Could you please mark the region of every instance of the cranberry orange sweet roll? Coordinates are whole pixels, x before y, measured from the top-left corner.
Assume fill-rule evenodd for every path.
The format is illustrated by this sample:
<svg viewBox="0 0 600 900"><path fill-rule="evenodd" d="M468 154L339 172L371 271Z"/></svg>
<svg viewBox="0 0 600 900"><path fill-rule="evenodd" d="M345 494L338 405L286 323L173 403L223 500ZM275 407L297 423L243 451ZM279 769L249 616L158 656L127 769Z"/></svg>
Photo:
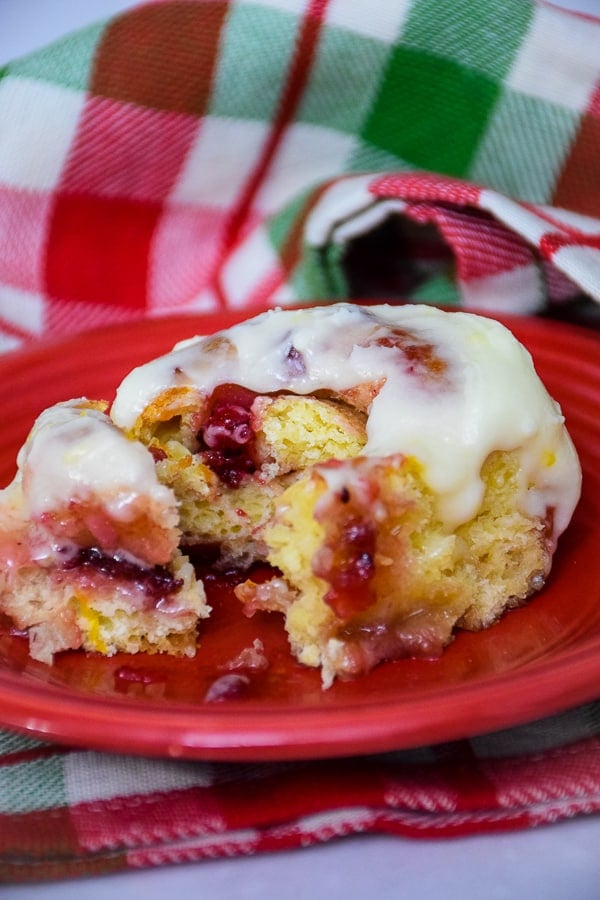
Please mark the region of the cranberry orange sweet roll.
<svg viewBox="0 0 600 900"><path fill-rule="evenodd" d="M293 652L302 663L321 668L325 686L337 676L359 675L383 659L438 654L459 627L481 629L541 588L549 572L557 540L571 518L580 493L580 466L560 410L538 378L528 353L505 327L487 318L421 306L361 306L343 303L300 310L274 310L212 336L197 338L133 372L121 384L110 414L118 426L151 449L159 478L178 498L182 544L213 555L218 565L243 567L265 559L277 569L271 581L255 585L250 576L236 591L248 614L264 608L283 614Z"/></svg>

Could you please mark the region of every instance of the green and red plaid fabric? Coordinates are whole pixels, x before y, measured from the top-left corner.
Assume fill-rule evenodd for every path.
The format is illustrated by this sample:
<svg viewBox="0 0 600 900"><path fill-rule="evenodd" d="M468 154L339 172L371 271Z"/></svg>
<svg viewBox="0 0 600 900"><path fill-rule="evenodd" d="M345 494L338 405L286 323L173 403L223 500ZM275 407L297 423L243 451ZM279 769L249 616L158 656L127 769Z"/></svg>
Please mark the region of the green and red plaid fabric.
<svg viewBox="0 0 600 900"><path fill-rule="evenodd" d="M527 726L459 742L380 756L290 763L232 764L137 758L59 747L12 734L0 734L0 882L46 880L304 847L359 833L376 833L415 838L453 837L534 827L600 811L600 702Z"/></svg>
<svg viewBox="0 0 600 900"><path fill-rule="evenodd" d="M312 300L377 297L528 314L556 309L584 296L592 305L600 297L600 21L525 0L158 0L86 28L0 70L0 350L105 324L183 311L248 310ZM129 757L61 747L6 732L0 734L0 879L6 882L68 876L306 845L369 830L412 836L448 836L537 825L600 810L600 705L596 703L532 725L459 743L370 758L280 764L224 765Z"/></svg>
<svg viewBox="0 0 600 900"><path fill-rule="evenodd" d="M177 311L246 308L369 295L531 313L582 294L600 299L600 22L528 0L164 0L143 5L70 35L40 51L6 65L0 73L0 349L10 349L30 339L76 331L102 323Z"/></svg>

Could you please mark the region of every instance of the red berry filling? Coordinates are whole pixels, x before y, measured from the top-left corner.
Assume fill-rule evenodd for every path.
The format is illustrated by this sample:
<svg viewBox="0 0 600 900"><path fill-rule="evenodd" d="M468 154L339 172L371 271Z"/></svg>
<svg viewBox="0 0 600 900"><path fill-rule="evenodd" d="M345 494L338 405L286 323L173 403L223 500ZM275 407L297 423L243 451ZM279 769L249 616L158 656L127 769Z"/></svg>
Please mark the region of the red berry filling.
<svg viewBox="0 0 600 900"><path fill-rule="evenodd" d="M315 557L313 568L315 574L326 581L329 587L324 599L339 618L346 619L368 608L376 600L372 583L375 572L375 562L376 528L367 511L363 511L345 487L336 498L335 509L329 508L321 518L326 524L327 532L324 544Z"/></svg>
<svg viewBox="0 0 600 900"><path fill-rule="evenodd" d="M76 555L63 564L63 568L68 570L81 568L95 571L110 578L124 581L135 586L146 596L156 603L177 591L182 586L183 581L175 577L165 566L159 565L146 568L118 554L110 555L95 547L80 548Z"/></svg>
<svg viewBox="0 0 600 900"><path fill-rule="evenodd" d="M238 487L245 476L254 472L257 467L254 455L254 434L251 424L251 408L257 393L233 384L223 384L216 387L209 400L207 418L197 434L203 459L225 484L231 487Z"/></svg>

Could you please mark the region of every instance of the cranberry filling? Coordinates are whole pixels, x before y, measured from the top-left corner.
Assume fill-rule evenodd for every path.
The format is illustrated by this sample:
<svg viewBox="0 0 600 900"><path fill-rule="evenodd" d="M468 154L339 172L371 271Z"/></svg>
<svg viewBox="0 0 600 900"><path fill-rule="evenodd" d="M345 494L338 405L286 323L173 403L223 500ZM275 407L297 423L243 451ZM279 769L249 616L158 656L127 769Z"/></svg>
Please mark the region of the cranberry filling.
<svg viewBox="0 0 600 900"><path fill-rule="evenodd" d="M251 406L257 396L255 392L234 384L223 384L216 387L209 400L208 415L198 434L202 454L205 461L224 483L231 487L238 487L245 475L252 474L257 468L254 456L254 434L251 424Z"/></svg>
<svg viewBox="0 0 600 900"><path fill-rule="evenodd" d="M209 687L204 697L204 701L209 703L222 702L228 700L236 700L241 698L245 695L250 684L250 680L247 675L239 674L226 674L216 679Z"/></svg>
<svg viewBox="0 0 600 900"><path fill-rule="evenodd" d="M348 497L348 492L344 489L340 497L343 506L335 510L335 515L327 518L328 528L324 546L317 554L313 566L315 574L327 581L329 588L324 599L339 618L346 619L367 608L373 603L375 598L372 583L375 572L374 557L375 553L376 531L374 525L368 516L353 508Z"/></svg>
<svg viewBox="0 0 600 900"><path fill-rule="evenodd" d="M183 584L182 580L174 577L172 573L164 566L158 565L146 568L118 555L111 556L104 553L98 547L81 548L73 558L63 564L63 568L68 570L78 568L91 569L110 578L119 579L135 585L148 597L157 602L178 590Z"/></svg>
<svg viewBox="0 0 600 900"><path fill-rule="evenodd" d="M145 685L165 681L165 676L159 672L155 673L145 669L136 669L130 666L123 665L118 668L113 675L116 683L142 684Z"/></svg>

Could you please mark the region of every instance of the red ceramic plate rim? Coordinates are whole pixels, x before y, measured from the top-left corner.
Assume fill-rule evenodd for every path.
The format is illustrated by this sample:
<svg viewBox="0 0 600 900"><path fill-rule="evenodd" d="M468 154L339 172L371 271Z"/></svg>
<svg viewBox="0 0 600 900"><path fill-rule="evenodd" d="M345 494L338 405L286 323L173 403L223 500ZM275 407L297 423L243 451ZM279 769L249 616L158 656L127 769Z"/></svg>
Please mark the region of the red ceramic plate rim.
<svg viewBox="0 0 600 900"><path fill-rule="evenodd" d="M5 672L0 679L1 721L6 725L38 736L89 748L155 756L227 760L284 760L384 752L462 738L515 726L597 698L600 673L600 637L546 662L521 669L517 679L514 672L468 685L447 688L431 697L383 701L335 709L293 708L286 710L265 708L246 712L237 704L225 709L198 710L196 706L153 709L128 700L101 698L47 685L24 685L19 677Z"/></svg>
<svg viewBox="0 0 600 900"><path fill-rule="evenodd" d="M600 630L567 641L554 652L511 670L422 693L367 701L358 694L357 701L322 708L292 704L287 708L266 702L259 708L246 708L239 702L210 707L180 704L173 708L119 697L108 697L37 680L20 672L0 668L0 724L38 736L102 750L202 759L259 760L312 758L386 751L460 738L516 725L597 698L600 675ZM47 367L69 371L69 352L83 343L117 358L123 370L115 374L115 385L130 365L111 349L120 341L159 343L168 337L210 332L238 320L242 315L221 314L214 316L183 316L135 322L39 345L0 359L0 377L6 378L17 369L26 390L31 389ZM596 387L581 386L587 403L596 404L600 398L599 335L577 328L537 319L504 319L526 345L535 345L548 362L561 366L567 358L577 357L596 380ZM54 401L40 397L42 406Z"/></svg>

